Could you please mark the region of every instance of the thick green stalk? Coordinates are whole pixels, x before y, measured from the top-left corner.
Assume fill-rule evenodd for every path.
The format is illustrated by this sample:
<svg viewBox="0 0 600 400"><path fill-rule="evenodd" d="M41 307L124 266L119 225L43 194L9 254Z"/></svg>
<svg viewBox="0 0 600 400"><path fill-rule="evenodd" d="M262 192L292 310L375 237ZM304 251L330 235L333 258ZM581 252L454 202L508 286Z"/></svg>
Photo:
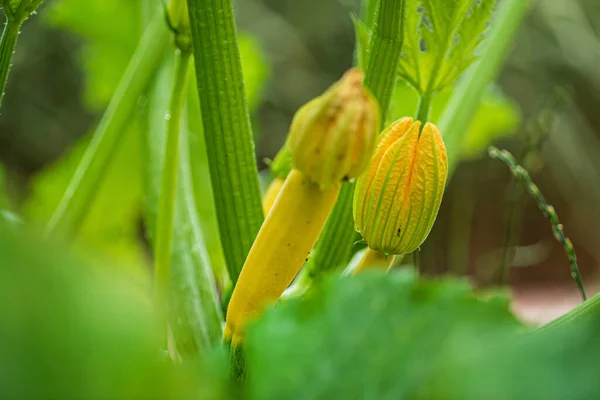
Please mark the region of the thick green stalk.
<svg viewBox="0 0 600 400"><path fill-rule="evenodd" d="M0 42L0 107L1 105L12 60L12 57L14 53L19 32L20 25L14 22L7 21L4 28Z"/></svg>
<svg viewBox="0 0 600 400"><path fill-rule="evenodd" d="M188 0L196 69L197 81L204 131L220 235L231 280L235 283L251 246L264 218L261 203L261 198L248 108L243 80L233 12L230 0Z"/></svg>
<svg viewBox="0 0 600 400"><path fill-rule="evenodd" d="M367 68L365 75L365 84L378 100L381 111L383 125L396 79L396 72L400 57L403 38L403 29L405 0L380 0L378 6L370 44ZM313 253L303 271L299 284L306 285L326 272L348 263L352 255L352 248L355 236L352 214L352 202L354 190L354 184L344 184L341 190L335 206L330 215Z"/></svg>
<svg viewBox="0 0 600 400"><path fill-rule="evenodd" d="M439 121L438 126L443 135L448 155L449 168L450 174L458 163L461 149L469 127L472 121L486 86L495 78L510 48L516 32L530 5L530 0L505 0L500 2L488 36L485 41L485 45L480 58L475 64L471 66L454 91Z"/></svg>
<svg viewBox="0 0 600 400"><path fill-rule="evenodd" d="M186 93L187 76L190 54L178 50L176 56L175 78L170 102L169 111L166 116L167 122L167 134L164 152L159 205L154 256L155 266L154 286L156 298L161 301L167 298L166 294L168 289L170 273L175 206L175 202L177 187L177 173L179 165L179 140L183 107Z"/></svg>
<svg viewBox="0 0 600 400"><path fill-rule="evenodd" d="M405 6L405 0L381 0L379 4L368 53L368 60L365 75L365 86L369 88L378 101L381 109L381 121L384 125L390 101L397 77L396 73L400 58L404 33L403 27Z"/></svg>
<svg viewBox="0 0 600 400"><path fill-rule="evenodd" d="M122 138L124 129L130 121L131 113L144 90L156 72L168 43L169 33L165 25L163 13L156 13L152 22L146 30L100 122L93 135L92 139L47 226L44 234L46 238L59 234L69 236L75 235L86 214L115 151Z"/></svg>

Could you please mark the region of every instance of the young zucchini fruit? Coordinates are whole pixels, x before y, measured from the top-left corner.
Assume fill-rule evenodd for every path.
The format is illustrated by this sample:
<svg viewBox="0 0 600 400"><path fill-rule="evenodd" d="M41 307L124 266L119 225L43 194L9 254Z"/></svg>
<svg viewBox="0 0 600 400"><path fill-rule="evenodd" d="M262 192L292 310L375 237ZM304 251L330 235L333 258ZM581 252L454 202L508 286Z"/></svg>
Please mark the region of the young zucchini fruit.
<svg viewBox="0 0 600 400"><path fill-rule="evenodd" d="M442 199L448 172L446 149L440 133L435 125L427 122L420 133L421 122L407 117L394 122L384 131L366 171L357 181L354 197L353 210L356 230L362 235L369 247L361 266L355 272L362 270L370 264L378 266L382 263L370 263L370 259L377 258L371 252L378 252L385 256L406 254L416 250L428 236L435 221Z"/></svg>
<svg viewBox="0 0 600 400"><path fill-rule="evenodd" d="M288 141L293 167L286 179L259 232L246 260L228 306L224 337L235 345L241 341L246 324L267 306L275 302L290 284L304 263L317 240L334 205L340 189L341 181L358 177L366 168L373 150L379 124L379 109L375 99L362 84L363 74L359 69L351 69L335 84L322 95L311 101L299 110L293 120Z"/></svg>

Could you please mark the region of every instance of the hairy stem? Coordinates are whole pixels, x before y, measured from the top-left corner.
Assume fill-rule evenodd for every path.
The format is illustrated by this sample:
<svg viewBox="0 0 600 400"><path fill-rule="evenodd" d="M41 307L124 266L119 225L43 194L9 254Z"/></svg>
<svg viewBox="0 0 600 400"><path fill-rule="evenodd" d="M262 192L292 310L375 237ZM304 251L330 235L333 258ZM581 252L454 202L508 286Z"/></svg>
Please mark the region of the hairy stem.
<svg viewBox="0 0 600 400"><path fill-rule="evenodd" d="M0 41L0 106L1 106L13 56L15 49L19 33L20 25L10 21L6 22Z"/></svg>
<svg viewBox="0 0 600 400"><path fill-rule="evenodd" d="M247 102L243 79L235 25L231 0L188 0L199 96L212 185L221 240L231 281L235 284L250 248L264 219Z"/></svg>
<svg viewBox="0 0 600 400"><path fill-rule="evenodd" d="M175 76L168 114L164 117L168 120L166 143L164 153L158 214L154 257L155 265L154 288L156 298L160 301L166 300L169 282L172 246L175 205L177 186L177 173L179 165L179 140L183 105L186 93L187 74L190 55L185 52L177 51L175 71Z"/></svg>
<svg viewBox="0 0 600 400"><path fill-rule="evenodd" d="M124 129L129 122L129 117L139 98L156 72L167 44L169 36L161 13L156 13L152 22L146 30L100 122L93 135L92 139L48 224L43 237L48 238L58 234L71 236L76 233L82 222L96 193L114 153L122 138Z"/></svg>

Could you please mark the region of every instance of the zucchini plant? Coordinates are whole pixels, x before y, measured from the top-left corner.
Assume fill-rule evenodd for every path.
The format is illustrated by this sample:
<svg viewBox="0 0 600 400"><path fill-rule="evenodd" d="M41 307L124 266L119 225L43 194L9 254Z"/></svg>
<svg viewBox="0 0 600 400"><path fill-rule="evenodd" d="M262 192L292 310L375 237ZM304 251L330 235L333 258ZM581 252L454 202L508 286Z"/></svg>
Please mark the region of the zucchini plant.
<svg viewBox="0 0 600 400"><path fill-rule="evenodd" d="M248 67L231 0L136 1L135 15L141 28L137 44L96 127L64 169L70 176L59 183L47 177L39 181L60 190L33 189L33 200L0 222L0 343L0 365L8 371L0 381L0 398L102 398L319 399L324 398L533 399L590 399L600 396L594 368L600 349L598 341L600 294L587 299L572 242L566 237L555 210L510 153L490 147L489 155L504 162L550 221L555 238L565 247L571 273L585 303L542 328L528 325L513 315L508 292L477 289L459 277L428 278L418 274L418 251L430 234L484 94L500 70L531 2L524 0L361 0L360 15L350 15L356 34L353 65L329 88L296 111L284 145L268 166L273 181L261 192L249 98ZM136 236L136 256L126 261L120 252L111 262L91 254L88 239L105 232L88 221L103 222L133 203L139 203L145 241ZM42 0L0 0L6 21L0 44L0 94L4 90L20 30ZM129 204L112 200L137 183L140 187ZM111 185L129 169L138 171L132 180ZM110 268L110 264L135 264L137 273L125 273L125 267ZM118 0L106 0L101 7L122 7ZM432 112L437 99L446 96L442 109ZM413 262L401 264L402 256L413 254Z"/></svg>

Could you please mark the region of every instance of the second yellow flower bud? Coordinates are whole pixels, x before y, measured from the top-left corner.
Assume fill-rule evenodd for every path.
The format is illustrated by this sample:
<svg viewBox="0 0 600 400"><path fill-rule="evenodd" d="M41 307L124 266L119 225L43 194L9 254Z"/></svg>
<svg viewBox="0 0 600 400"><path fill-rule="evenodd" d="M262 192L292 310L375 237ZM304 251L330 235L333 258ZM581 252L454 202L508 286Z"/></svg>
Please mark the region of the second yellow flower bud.
<svg viewBox="0 0 600 400"><path fill-rule="evenodd" d="M428 236L439 210L448 172L446 149L439 131L435 125L427 122L420 133L421 122L408 117L396 121L384 131L366 172L357 181L354 200L354 216L356 230L361 233L370 248L386 255L410 253L418 248Z"/></svg>

